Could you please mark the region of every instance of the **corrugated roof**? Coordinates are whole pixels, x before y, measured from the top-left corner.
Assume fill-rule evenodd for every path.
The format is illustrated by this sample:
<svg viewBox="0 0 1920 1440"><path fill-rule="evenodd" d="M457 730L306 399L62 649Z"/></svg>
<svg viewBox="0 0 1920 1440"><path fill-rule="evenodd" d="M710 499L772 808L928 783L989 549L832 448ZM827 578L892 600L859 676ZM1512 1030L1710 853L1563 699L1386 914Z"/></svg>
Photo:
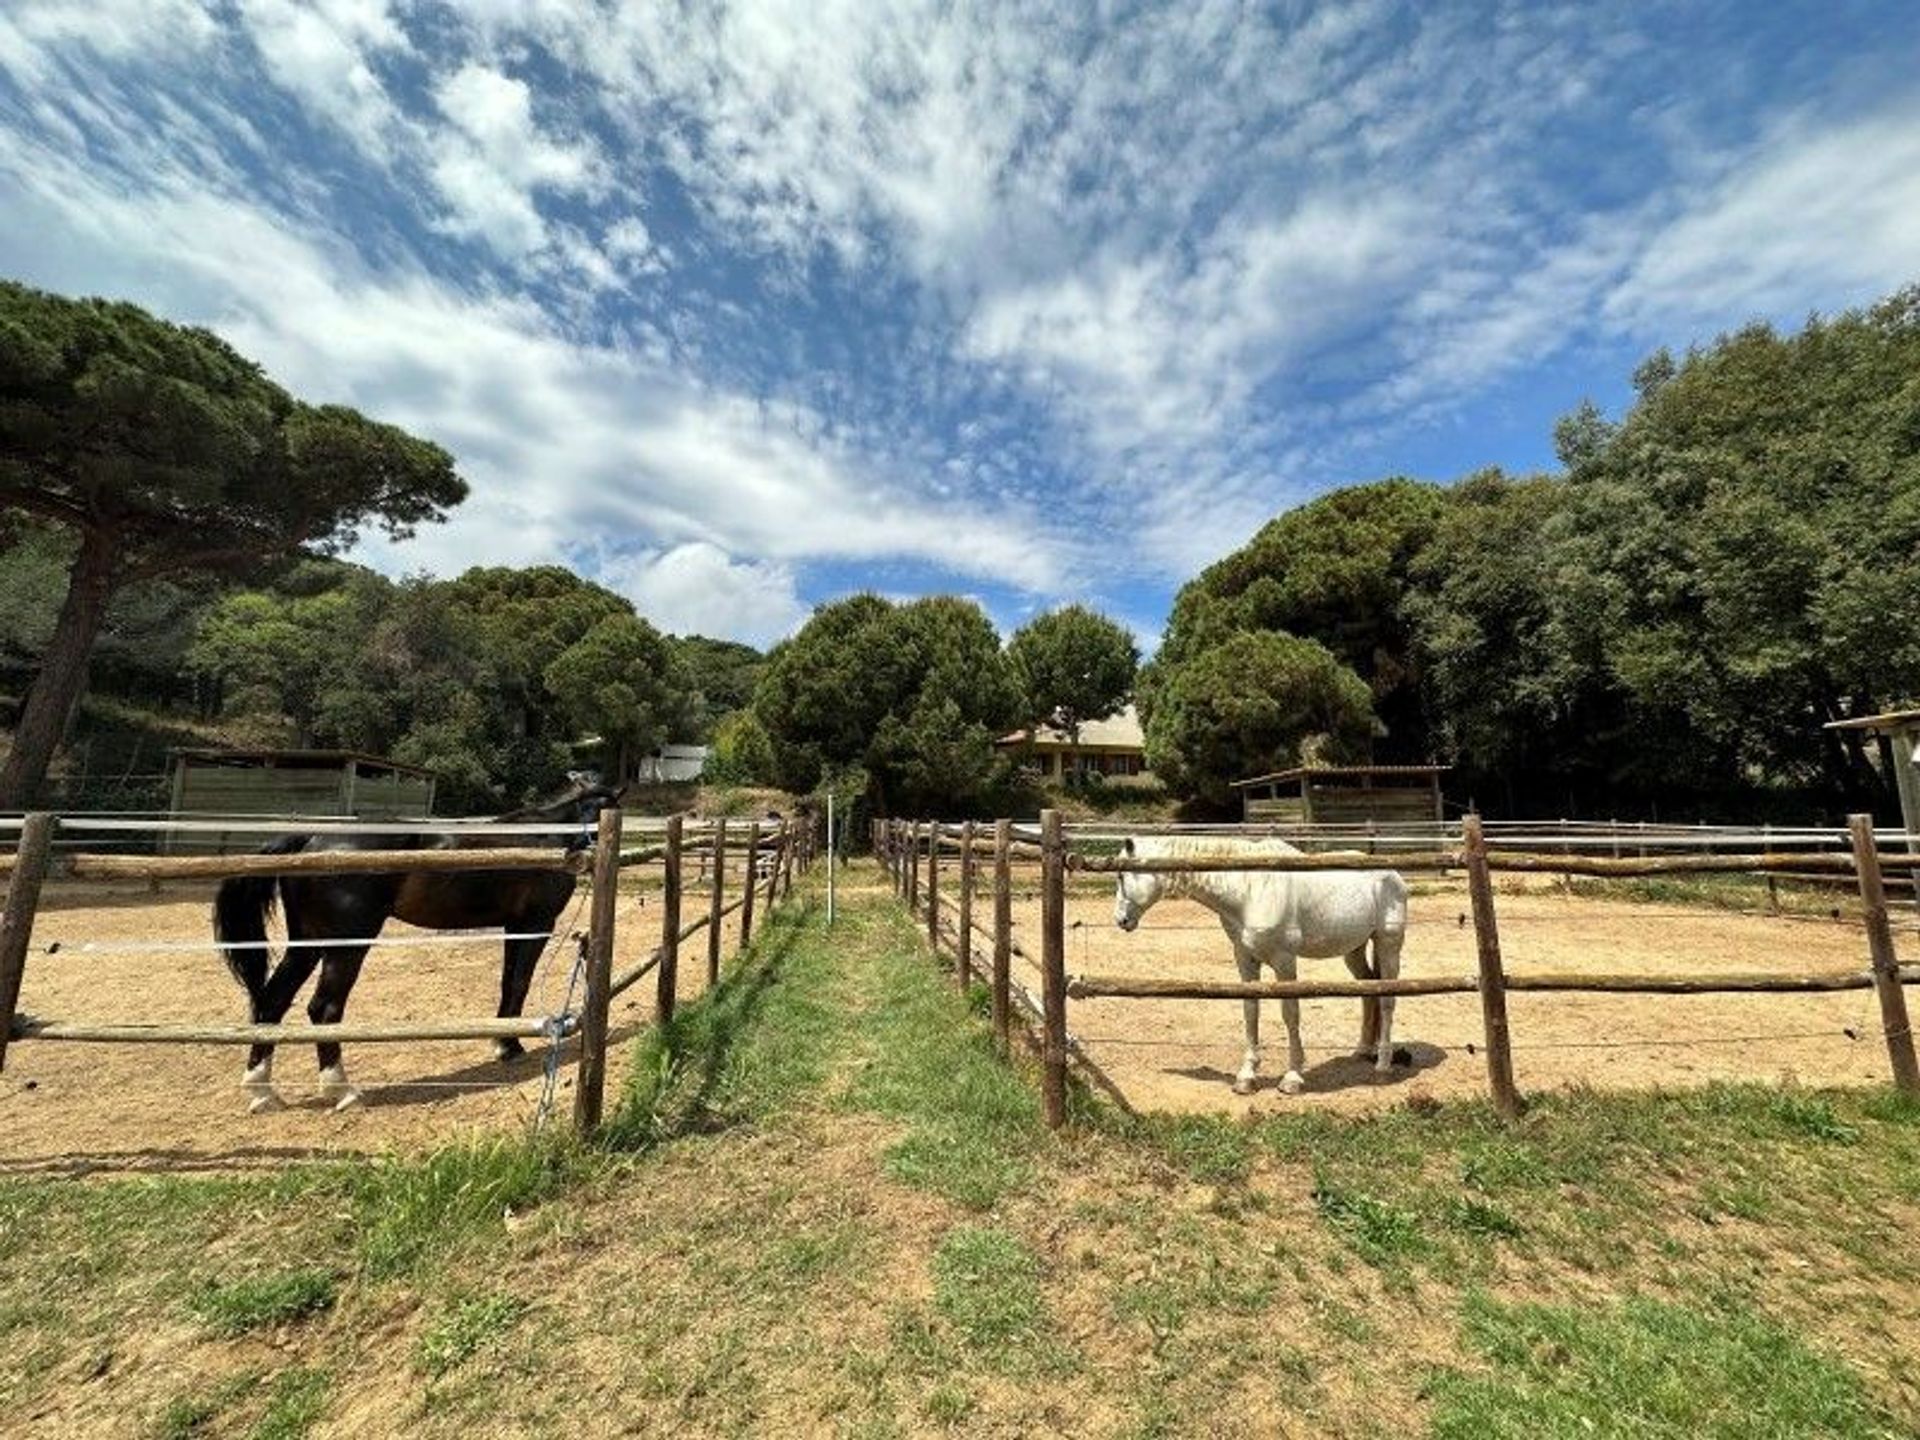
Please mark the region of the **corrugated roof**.
<svg viewBox="0 0 1920 1440"><path fill-rule="evenodd" d="M1308 775L1355 776L1414 776L1429 777L1442 773L1452 767L1436 764L1420 765L1318 766L1300 767L1230 782L1230 789L1294 781Z"/></svg>

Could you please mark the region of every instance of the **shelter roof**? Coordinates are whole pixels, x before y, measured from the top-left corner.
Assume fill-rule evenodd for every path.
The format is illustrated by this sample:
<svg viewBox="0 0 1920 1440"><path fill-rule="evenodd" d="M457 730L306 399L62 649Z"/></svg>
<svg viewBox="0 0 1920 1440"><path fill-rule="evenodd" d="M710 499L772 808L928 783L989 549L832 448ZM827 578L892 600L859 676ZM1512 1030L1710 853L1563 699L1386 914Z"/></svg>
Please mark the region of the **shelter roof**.
<svg viewBox="0 0 1920 1440"><path fill-rule="evenodd" d="M1421 765L1317 766L1298 767L1230 782L1230 788L1240 788L1297 781L1305 777L1333 776L1346 777L1377 776L1402 777L1433 777L1451 768L1445 765L1426 764Z"/></svg>
<svg viewBox="0 0 1920 1440"><path fill-rule="evenodd" d="M169 753L177 759L233 766L280 766L315 768L353 763L357 768L387 771L432 778L435 772L428 768L412 765L357 751L320 749L261 749L173 748Z"/></svg>
<svg viewBox="0 0 1920 1440"><path fill-rule="evenodd" d="M1826 723L1823 728L1834 730L1855 730L1876 731L1901 729L1920 724L1920 708L1893 711Z"/></svg>

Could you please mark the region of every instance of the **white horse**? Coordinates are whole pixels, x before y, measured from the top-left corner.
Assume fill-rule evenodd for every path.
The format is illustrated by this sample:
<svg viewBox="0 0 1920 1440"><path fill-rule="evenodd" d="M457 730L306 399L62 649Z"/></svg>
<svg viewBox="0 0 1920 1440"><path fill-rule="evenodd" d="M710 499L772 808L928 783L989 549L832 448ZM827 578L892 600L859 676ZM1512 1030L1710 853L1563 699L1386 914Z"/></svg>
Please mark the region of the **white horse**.
<svg viewBox="0 0 1920 1440"><path fill-rule="evenodd" d="M1408 913L1406 882L1391 870L1249 871L1122 873L1117 888L1114 919L1121 931L1133 932L1146 910L1166 896L1191 898L1215 912L1232 944L1242 981L1257 981L1263 962L1284 982L1297 979L1297 959L1343 956L1352 975L1361 978L1397 978ZM1296 847L1279 840L1188 836L1127 839L1123 852L1143 858L1176 858L1190 856L1298 854ZM1374 1055L1377 1072L1391 1069L1393 997L1363 998L1359 1056ZM1246 1051L1232 1088L1236 1094L1251 1094L1259 1071L1259 1000L1244 1000ZM1298 1000L1280 1001L1289 1039L1289 1064L1279 1089L1293 1095L1304 1088L1305 1055L1300 1035ZM1371 940L1372 966L1366 951Z"/></svg>

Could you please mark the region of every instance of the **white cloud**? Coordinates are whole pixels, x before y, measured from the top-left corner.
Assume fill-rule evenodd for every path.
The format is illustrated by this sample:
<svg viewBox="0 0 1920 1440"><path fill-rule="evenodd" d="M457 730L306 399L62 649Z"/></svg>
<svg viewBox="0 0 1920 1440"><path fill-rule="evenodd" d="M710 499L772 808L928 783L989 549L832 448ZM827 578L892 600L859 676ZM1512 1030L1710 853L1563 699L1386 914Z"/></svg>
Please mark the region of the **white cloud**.
<svg viewBox="0 0 1920 1440"><path fill-rule="evenodd" d="M1908 103L1848 122L1822 126L1801 118L1784 126L1728 165L1723 176L1648 237L1639 255L1605 305L1606 318L1643 334L1669 334L1675 325L1726 325L1757 315L1797 320L1819 295L1857 302L1920 278L1920 109Z"/></svg>
<svg viewBox="0 0 1920 1440"><path fill-rule="evenodd" d="M205 0L93 0L82 7L69 0L15 0L0 17L0 70L12 70L26 80L43 75L49 53L64 49L84 49L109 60L164 59L203 48L214 39L218 30Z"/></svg>
<svg viewBox="0 0 1920 1440"><path fill-rule="evenodd" d="M385 568L461 569L473 563L517 563L640 546L672 551L691 542L775 566L814 558L914 559L1042 590L1059 580L1066 548L1030 515L1010 507L928 499L884 458L804 408L704 386L637 349L570 339L529 301L468 295L421 273L371 274L322 229L300 229L246 202L209 194L184 181L130 196L0 132L0 184L10 183L20 202L0 209L0 250L36 258L28 277L61 288L123 293L175 318L211 324L296 392L314 400L343 400L449 446L477 492L446 526L428 528L401 552L370 540L362 553ZM32 237L62 236L52 248Z"/></svg>
<svg viewBox="0 0 1920 1440"><path fill-rule="evenodd" d="M385 0L239 0L242 18L270 76L315 116L345 133L370 155L381 157L388 155L400 114L372 64L379 52L410 50L408 39Z"/></svg>
<svg viewBox="0 0 1920 1440"><path fill-rule="evenodd" d="M591 143L560 144L541 131L533 116L531 91L524 81L472 61L434 86L435 102L453 128L436 137L431 170L436 187L453 212L447 226L456 232L477 235L509 259L540 249L547 243L548 232L535 200L535 191L590 192L598 187L599 156Z"/></svg>
<svg viewBox="0 0 1920 1440"><path fill-rule="evenodd" d="M674 634L696 634L740 640L763 649L792 633L806 617L810 609L800 598L793 569L785 564L736 560L712 543L690 542L670 549L602 556L594 565L603 583L632 599L640 613L659 628Z"/></svg>

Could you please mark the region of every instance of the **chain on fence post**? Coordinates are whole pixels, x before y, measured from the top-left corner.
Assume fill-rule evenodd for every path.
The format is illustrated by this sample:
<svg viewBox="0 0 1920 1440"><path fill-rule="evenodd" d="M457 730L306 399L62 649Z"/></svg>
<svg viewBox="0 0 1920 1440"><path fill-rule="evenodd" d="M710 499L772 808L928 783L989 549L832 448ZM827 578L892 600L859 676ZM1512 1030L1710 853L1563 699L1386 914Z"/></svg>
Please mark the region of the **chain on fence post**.
<svg viewBox="0 0 1920 1440"><path fill-rule="evenodd" d="M1043 1099L1046 1122L1051 1129L1063 1126L1067 1117L1066 981L1065 976L1065 848L1059 811L1045 808L1041 814L1042 850Z"/></svg>
<svg viewBox="0 0 1920 1440"><path fill-rule="evenodd" d="M958 988L964 993L971 985L972 923L972 904L975 879L975 824L970 820L962 824L957 931L956 971Z"/></svg>
<svg viewBox="0 0 1920 1440"><path fill-rule="evenodd" d="M661 958L656 973L656 1023L664 1025L673 1018L677 1000L677 971L682 902L682 850L683 816L675 815L667 819L663 877Z"/></svg>
<svg viewBox="0 0 1920 1440"><path fill-rule="evenodd" d="M575 1126L582 1136L592 1135L601 1124L606 1076L607 1038L617 911L617 891L622 823L622 812L616 807L599 813L594 855L584 1000L579 1029L580 1043L575 1102Z"/></svg>
<svg viewBox="0 0 1920 1440"><path fill-rule="evenodd" d="M1012 932L1011 909L1011 819L1001 818L994 822L993 952L992 957L992 1021L996 1047L1003 1060L1008 1055L1010 1040L1010 969Z"/></svg>
<svg viewBox="0 0 1920 1440"><path fill-rule="evenodd" d="M1479 990L1483 1008L1489 1084L1495 1110L1504 1118L1515 1119L1523 1108L1513 1075L1504 975L1486 841L1479 815L1464 817L1463 838L1477 946Z"/></svg>
<svg viewBox="0 0 1920 1440"><path fill-rule="evenodd" d="M40 894L50 860L55 819L48 813L32 813L24 818L0 923L0 1071L3 1067L19 1000L27 954L36 917Z"/></svg>
<svg viewBox="0 0 1920 1440"><path fill-rule="evenodd" d="M1890 925L1872 818L1864 814L1853 814L1848 821L1863 908L1874 982L1879 1000L1885 1036L1897 1090L1906 1095L1920 1095L1920 1071Z"/></svg>

